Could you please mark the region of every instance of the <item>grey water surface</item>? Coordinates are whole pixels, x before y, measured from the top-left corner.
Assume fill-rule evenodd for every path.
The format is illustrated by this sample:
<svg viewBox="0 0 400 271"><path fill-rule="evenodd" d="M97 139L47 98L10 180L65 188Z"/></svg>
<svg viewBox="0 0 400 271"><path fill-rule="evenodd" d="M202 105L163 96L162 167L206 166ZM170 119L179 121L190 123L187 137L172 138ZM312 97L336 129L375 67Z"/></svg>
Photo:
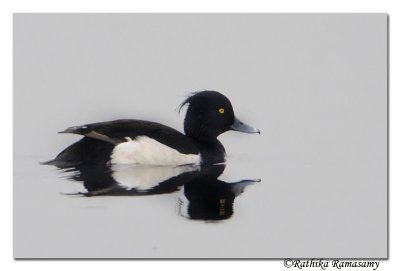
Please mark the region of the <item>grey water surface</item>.
<svg viewBox="0 0 400 271"><path fill-rule="evenodd" d="M15 14L14 22L14 258L348 258L387 258L387 14L81 14ZM190 92L203 89L219 90L231 100L237 117L261 130L261 135L249 135L230 131L218 137L227 150L227 166L212 173L195 168L143 169L132 168L116 169L103 175L97 170L77 169L65 172L39 163L53 158L63 149L81 137L56 133L66 127L122 118L142 119L160 122L182 131L184 112L179 115L175 109ZM159 193L146 193L167 177L182 174L190 175L190 180L177 178ZM196 218L187 211L190 203L198 207Z"/></svg>

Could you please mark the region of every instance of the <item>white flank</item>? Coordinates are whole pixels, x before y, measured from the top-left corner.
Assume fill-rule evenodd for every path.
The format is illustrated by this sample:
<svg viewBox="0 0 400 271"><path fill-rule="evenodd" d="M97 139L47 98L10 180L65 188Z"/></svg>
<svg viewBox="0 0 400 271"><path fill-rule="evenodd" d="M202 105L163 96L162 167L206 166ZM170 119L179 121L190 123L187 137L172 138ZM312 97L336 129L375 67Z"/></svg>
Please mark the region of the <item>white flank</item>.
<svg viewBox="0 0 400 271"><path fill-rule="evenodd" d="M112 165L112 176L117 183L122 187L128 190L134 189L141 190L147 190L152 188L156 186L162 182L186 172L190 172L199 170L199 167L195 166L176 166L172 167L162 166L144 166L122 165Z"/></svg>
<svg viewBox="0 0 400 271"><path fill-rule="evenodd" d="M127 142L118 144L114 149L111 156L111 164L126 164L149 165L160 165L164 166L183 165L193 164L198 165L200 164L200 154L183 154L170 147L163 144L153 139L146 136L139 136L133 140L130 138L126 138Z"/></svg>

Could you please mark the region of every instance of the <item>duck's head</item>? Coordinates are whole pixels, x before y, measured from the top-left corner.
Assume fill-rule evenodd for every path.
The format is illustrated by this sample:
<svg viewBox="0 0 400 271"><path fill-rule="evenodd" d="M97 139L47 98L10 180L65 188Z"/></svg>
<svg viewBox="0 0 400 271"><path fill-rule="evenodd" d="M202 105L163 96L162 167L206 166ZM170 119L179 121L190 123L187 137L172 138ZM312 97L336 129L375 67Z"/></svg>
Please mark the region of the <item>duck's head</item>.
<svg viewBox="0 0 400 271"><path fill-rule="evenodd" d="M260 133L260 130L245 124L235 117L232 105L228 98L216 91L207 91L195 92L191 97L188 97L180 106L179 110L186 105L188 106L184 122L184 130L187 135L202 141L214 141L221 134L229 130L233 130L248 133Z"/></svg>

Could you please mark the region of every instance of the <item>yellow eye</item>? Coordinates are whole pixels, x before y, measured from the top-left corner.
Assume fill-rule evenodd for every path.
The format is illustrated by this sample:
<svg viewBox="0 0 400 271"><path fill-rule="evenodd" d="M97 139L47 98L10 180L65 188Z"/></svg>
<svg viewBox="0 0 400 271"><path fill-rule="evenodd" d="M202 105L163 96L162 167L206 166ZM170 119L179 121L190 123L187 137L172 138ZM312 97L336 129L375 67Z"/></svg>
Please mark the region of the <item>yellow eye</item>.
<svg viewBox="0 0 400 271"><path fill-rule="evenodd" d="M221 108L217 111L221 114L224 114L224 108Z"/></svg>

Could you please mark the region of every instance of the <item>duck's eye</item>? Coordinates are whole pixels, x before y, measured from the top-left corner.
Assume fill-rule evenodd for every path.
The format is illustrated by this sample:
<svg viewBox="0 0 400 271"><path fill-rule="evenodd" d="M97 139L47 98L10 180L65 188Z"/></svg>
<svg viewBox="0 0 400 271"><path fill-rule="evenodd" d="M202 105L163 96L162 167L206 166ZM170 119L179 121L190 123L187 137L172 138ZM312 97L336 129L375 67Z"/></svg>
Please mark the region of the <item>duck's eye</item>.
<svg viewBox="0 0 400 271"><path fill-rule="evenodd" d="M221 114L224 114L225 111L224 108L219 108L218 112Z"/></svg>

